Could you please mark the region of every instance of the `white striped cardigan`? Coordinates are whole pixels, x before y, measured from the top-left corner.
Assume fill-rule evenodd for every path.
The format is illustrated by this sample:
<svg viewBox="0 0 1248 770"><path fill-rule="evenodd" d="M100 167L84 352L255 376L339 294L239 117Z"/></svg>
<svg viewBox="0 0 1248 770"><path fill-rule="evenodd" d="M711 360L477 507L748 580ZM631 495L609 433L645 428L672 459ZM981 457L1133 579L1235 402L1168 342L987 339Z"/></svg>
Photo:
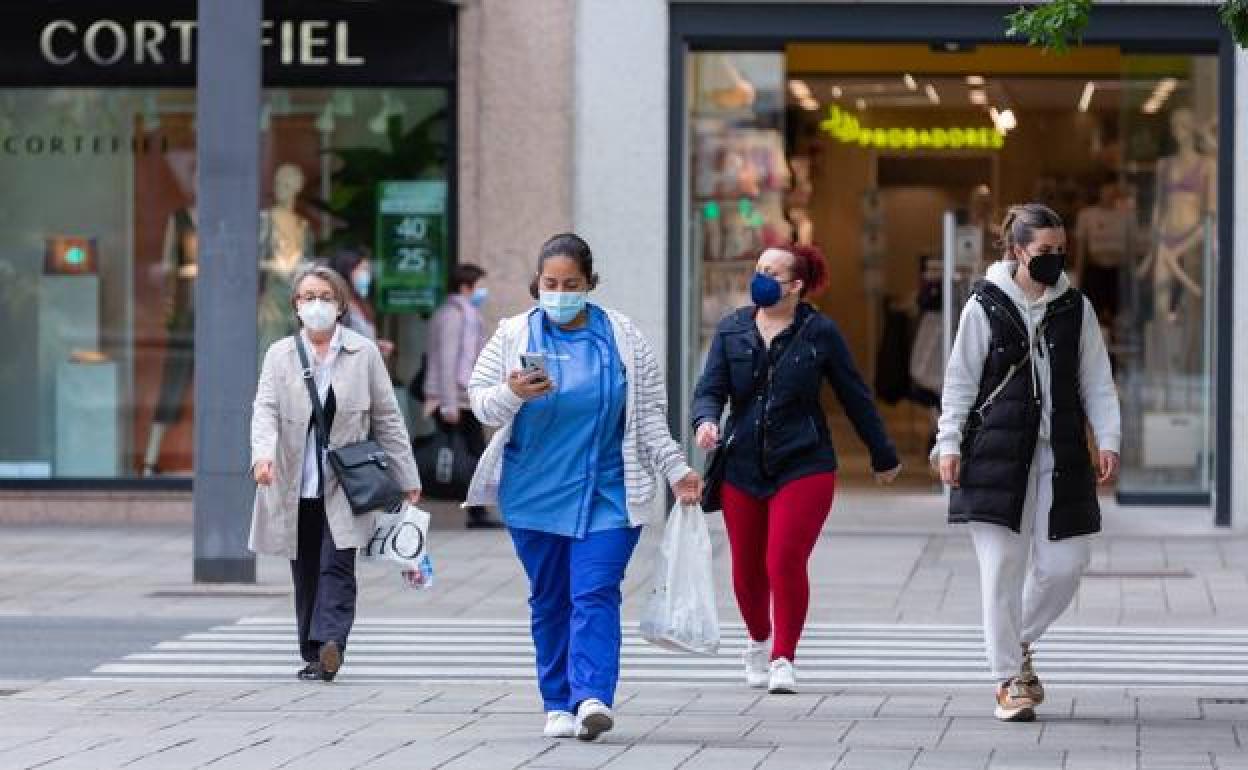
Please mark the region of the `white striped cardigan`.
<svg viewBox="0 0 1248 770"><path fill-rule="evenodd" d="M679 481L691 472L683 451L671 435L667 421L665 384L652 348L634 324L627 317L603 307L609 319L618 351L626 370L628 384L623 451L629 520L633 526L645 525L651 519L656 491L655 474L662 475L670 484ZM472 411L483 424L498 429L482 455L466 496L465 506L496 505L502 470L503 450L510 438L513 421L524 402L512 392L507 383L508 373L521 367L519 354L529 348L529 315L535 311L504 319L478 358L468 388Z"/></svg>

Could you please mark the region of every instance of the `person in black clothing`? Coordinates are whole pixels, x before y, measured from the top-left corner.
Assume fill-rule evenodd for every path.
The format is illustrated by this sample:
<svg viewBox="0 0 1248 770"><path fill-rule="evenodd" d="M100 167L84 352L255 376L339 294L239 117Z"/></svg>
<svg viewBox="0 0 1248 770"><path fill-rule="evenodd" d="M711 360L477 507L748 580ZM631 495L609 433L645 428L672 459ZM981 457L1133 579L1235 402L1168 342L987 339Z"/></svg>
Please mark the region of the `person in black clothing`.
<svg viewBox="0 0 1248 770"><path fill-rule="evenodd" d="M740 308L719 322L694 398L692 414L698 445L706 451L720 444L719 421L726 405L730 408L722 450L726 453L722 491L723 511L732 553L734 590L750 636L745 656L747 684L781 694L797 690L793 661L809 603L807 564L833 501L837 462L819 397L824 380L830 383L870 452L877 482L891 483L901 471L898 457L837 325L803 299L824 286L828 270L821 254L811 247L769 248L760 256L751 285L752 307Z"/></svg>

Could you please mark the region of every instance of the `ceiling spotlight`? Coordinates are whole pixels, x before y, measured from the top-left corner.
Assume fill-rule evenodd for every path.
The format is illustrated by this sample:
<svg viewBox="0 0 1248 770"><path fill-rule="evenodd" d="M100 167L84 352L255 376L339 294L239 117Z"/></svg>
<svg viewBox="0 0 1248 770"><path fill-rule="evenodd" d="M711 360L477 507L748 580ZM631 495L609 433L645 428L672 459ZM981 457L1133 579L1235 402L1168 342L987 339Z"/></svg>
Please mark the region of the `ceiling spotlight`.
<svg viewBox="0 0 1248 770"><path fill-rule="evenodd" d="M811 88L802 80L793 79L788 82L790 93L799 101L811 98Z"/></svg>
<svg viewBox="0 0 1248 770"><path fill-rule="evenodd" d="M800 106L804 109L811 112L818 111L820 106L818 101L812 97L813 98L804 99L800 101Z"/></svg>
<svg viewBox="0 0 1248 770"><path fill-rule="evenodd" d="M1007 109L999 112L993 107L990 111L990 115L998 132L1004 135L1017 127L1017 121L1016 117L1011 109Z"/></svg>
<svg viewBox="0 0 1248 770"><path fill-rule="evenodd" d="M918 90L918 84L914 77L911 74L907 73L903 75L903 81L908 90L913 91Z"/></svg>
<svg viewBox="0 0 1248 770"><path fill-rule="evenodd" d="M830 90L831 98L837 99L841 98L843 94L843 89L838 85L833 85Z"/></svg>
<svg viewBox="0 0 1248 770"><path fill-rule="evenodd" d="M855 103L857 109L861 111L867 109L867 104L866 100L862 98L858 98Z"/></svg>
<svg viewBox="0 0 1248 770"><path fill-rule="evenodd" d="M976 88L978 89L972 89L969 93L969 99L972 104L982 106L987 104L987 96L985 90Z"/></svg>
<svg viewBox="0 0 1248 770"><path fill-rule="evenodd" d="M1089 110L1092 99L1096 89L1096 83L1090 80L1085 85L1078 103L1078 111L1085 113Z"/></svg>
<svg viewBox="0 0 1248 770"><path fill-rule="evenodd" d="M984 86L986 82L984 77L979 75L970 75L966 76L966 85L980 87Z"/></svg>
<svg viewBox="0 0 1248 770"><path fill-rule="evenodd" d="M931 83L925 84L925 92L929 100L934 104L940 104L941 100L936 88Z"/></svg>

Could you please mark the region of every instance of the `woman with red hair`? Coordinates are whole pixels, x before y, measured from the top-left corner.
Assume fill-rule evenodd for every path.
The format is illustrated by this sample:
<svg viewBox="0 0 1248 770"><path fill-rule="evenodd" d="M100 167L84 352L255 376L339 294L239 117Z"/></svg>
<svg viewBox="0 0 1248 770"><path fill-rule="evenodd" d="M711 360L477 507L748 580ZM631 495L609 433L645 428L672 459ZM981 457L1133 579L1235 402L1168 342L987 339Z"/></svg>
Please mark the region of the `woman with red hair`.
<svg viewBox="0 0 1248 770"><path fill-rule="evenodd" d="M824 381L830 384L870 454L877 482L891 483L901 470L898 456L838 326L804 299L822 289L828 280L826 262L814 247L767 248L758 260L750 288L753 305L736 310L719 323L694 395L692 417L698 445L706 451L719 447L722 454L722 507L731 549L734 591L749 634L745 656L745 676L750 687L767 687L771 693L794 693L797 685L793 661L810 602L807 565L834 499L837 462L819 395ZM726 405L730 408L721 444L720 420ZM712 494L706 507L715 508Z"/></svg>

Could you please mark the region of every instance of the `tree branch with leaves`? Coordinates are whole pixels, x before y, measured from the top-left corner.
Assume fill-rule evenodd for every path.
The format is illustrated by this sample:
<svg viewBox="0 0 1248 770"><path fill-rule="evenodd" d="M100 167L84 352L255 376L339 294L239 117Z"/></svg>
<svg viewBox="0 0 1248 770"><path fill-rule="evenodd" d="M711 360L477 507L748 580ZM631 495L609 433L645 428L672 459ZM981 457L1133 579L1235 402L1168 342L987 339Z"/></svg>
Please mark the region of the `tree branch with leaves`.
<svg viewBox="0 0 1248 770"><path fill-rule="evenodd" d="M1006 17L1008 37L1025 38L1030 44L1058 54L1066 54L1074 46L1081 45L1083 36L1093 13L1093 0L1054 0L1032 7L1023 6ZM1219 5L1218 14L1238 46L1248 48L1248 0L1225 0Z"/></svg>

